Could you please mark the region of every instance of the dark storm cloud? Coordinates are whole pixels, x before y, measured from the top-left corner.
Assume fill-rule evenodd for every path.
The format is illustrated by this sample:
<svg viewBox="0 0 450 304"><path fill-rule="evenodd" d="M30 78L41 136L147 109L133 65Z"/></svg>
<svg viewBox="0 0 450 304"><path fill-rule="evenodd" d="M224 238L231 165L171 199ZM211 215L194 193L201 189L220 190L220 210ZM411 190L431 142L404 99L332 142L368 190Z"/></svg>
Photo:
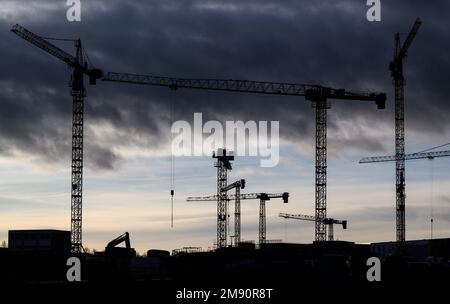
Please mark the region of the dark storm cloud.
<svg viewBox="0 0 450 304"><path fill-rule="evenodd" d="M35 154L51 161L65 159L70 155L70 133L71 105L68 86L69 71L62 63L8 32L12 24L20 23L42 36L82 38L91 62L105 70L170 76L228 78L314 83L358 90L385 91L390 98L387 110L380 112L372 104L335 102L329 116L331 129L339 130L340 119L362 118L372 123L375 127L393 124L392 84L387 67L393 52L393 35L396 31L407 32L418 15L424 22L407 58L407 130L432 133L448 131L449 104L446 97L446 80L450 78L450 61L446 52L450 47L447 13L450 5L447 1L434 1L432 5L423 1L382 1L382 23L366 22L366 1L180 1L83 1L82 23L70 23L65 20L65 6L56 1L7 1L17 14L1 15L0 47L1 51L0 90L0 154L18 151ZM86 108L86 125L103 122L114 126L117 131L128 136L117 136L117 140L95 136L96 131L87 129L86 144L88 161L93 167L111 169L122 160L113 147L145 145L155 147L166 145L170 103L176 102L176 119L190 120L194 111L204 113L204 119L280 120L281 134L286 139L300 143L313 141L314 114L310 104L301 99L185 91L169 92L165 89L109 83L101 83L95 87L89 87ZM378 139L355 128L350 135L331 142L335 150L350 146L362 151L381 152L385 146ZM66 50L73 50L71 43L63 45ZM32 7L27 13L29 3L40 4Z"/></svg>

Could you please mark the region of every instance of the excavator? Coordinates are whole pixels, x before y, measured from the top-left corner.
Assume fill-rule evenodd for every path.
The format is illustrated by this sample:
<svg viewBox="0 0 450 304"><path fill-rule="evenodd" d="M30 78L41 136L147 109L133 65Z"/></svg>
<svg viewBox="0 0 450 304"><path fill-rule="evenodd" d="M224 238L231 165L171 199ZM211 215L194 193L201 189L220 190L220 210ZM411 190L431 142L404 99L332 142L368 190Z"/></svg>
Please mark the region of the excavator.
<svg viewBox="0 0 450 304"><path fill-rule="evenodd" d="M105 249L105 256L108 258L129 258L134 257L136 256L136 252L134 248L131 248L130 238L128 232L126 232L114 239L108 243ZM121 243L125 243L125 247L116 247L121 244Z"/></svg>

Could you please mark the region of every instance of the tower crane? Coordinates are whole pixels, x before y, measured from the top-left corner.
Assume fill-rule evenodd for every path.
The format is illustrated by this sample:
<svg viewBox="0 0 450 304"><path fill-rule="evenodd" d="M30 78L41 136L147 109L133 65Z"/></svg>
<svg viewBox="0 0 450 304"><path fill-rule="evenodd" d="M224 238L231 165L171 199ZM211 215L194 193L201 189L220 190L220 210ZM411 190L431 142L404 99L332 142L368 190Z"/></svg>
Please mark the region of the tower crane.
<svg viewBox="0 0 450 304"><path fill-rule="evenodd" d="M227 202L228 204L227 196L227 192L225 189L228 183L228 171L232 169L231 162L234 158L233 153L229 152L225 149L218 149L217 154L214 151L212 157L217 160L214 165L217 169L217 199L216 197L217 205L217 244L218 248L226 247L227 243Z"/></svg>
<svg viewBox="0 0 450 304"><path fill-rule="evenodd" d="M242 179L230 184L223 188L224 191L228 191L234 188L235 190L235 207L234 228L234 234L235 244L239 244L241 240L240 235L241 237L241 219L240 194L240 190L245 188L245 179Z"/></svg>
<svg viewBox="0 0 450 304"><path fill-rule="evenodd" d="M405 154L403 160L429 159L431 159L450 156L450 150L443 150L445 151L424 152L420 152L408 154ZM367 163L387 162L392 161L396 161L397 159L398 158L394 155L390 155L392 156L384 156L366 157L362 158L359 162L360 164Z"/></svg>
<svg viewBox="0 0 450 304"><path fill-rule="evenodd" d="M260 200L259 217L259 244L264 244L266 241L266 209L265 205L266 201L276 198L282 198L284 203L288 203L289 193L285 192L283 193L270 194L268 193L252 193L240 194L239 199L242 200L249 200L258 199ZM186 201L190 202L211 201L217 201L217 195L211 195L213 196L193 197L188 197ZM235 195L228 195L227 198L229 200L234 200L238 197Z"/></svg>
<svg viewBox="0 0 450 304"><path fill-rule="evenodd" d="M108 81L167 87L171 89L185 88L222 91L248 93L268 94L286 96L301 96L311 102L316 111L315 154L315 207L316 219L315 236L317 241L324 241L326 237L326 231L322 219L326 218L327 152L327 111L330 107L329 100L334 99L338 100L369 101L375 102L379 110L385 108L386 94L369 92L353 92L342 89L336 89L317 85L241 80L203 79L193 79L155 76L109 72L105 76L100 69L89 68L84 58L80 40L75 40L76 56L72 56L49 42L45 39L27 30L19 25L15 25L11 31L31 43L63 61L73 69L72 75L71 92L73 99L72 144L71 239L73 252L80 252L82 248L82 192L83 142L84 99L86 91L84 85L84 74L88 75L90 84L95 84L97 79ZM221 221L224 205L220 194L218 204L218 234L221 244L226 238L226 222Z"/></svg>
<svg viewBox="0 0 450 304"><path fill-rule="evenodd" d="M347 229L347 220L338 220L330 218L325 218L323 221L324 225L328 225L328 241L333 241L334 239L334 224L338 224L342 225L343 229ZM280 213L278 217L282 217L286 219L294 219L308 221L316 221L316 219L314 216L298 214L292 214Z"/></svg>
<svg viewBox="0 0 450 304"><path fill-rule="evenodd" d="M442 157L446 157L450 156L450 150L434 151L428 151L437 148L437 146L433 148L427 149L421 152L414 153L408 154L404 154L403 161L410 160L424 159L428 159L433 160L431 159ZM394 161L398 161L397 155L392 155L390 156L384 156L366 157L362 158L359 162L360 164L369 163L374 163ZM433 229L433 217L432 214L430 219L431 225L431 236ZM444 144L446 145L438 146L441 147L449 144ZM403 213L406 212L403 209ZM403 218L405 215L403 214Z"/></svg>
<svg viewBox="0 0 450 304"><path fill-rule="evenodd" d="M247 93L267 94L285 96L300 96L311 102L315 112L316 121L315 140L315 218L317 219L315 225L315 237L316 241L326 241L326 232L325 225L323 221L326 217L327 204L326 199L327 173L327 110L331 107L329 100L333 99L337 100L356 101L371 101L376 103L378 109L385 109L386 94L382 93L364 92L353 92L342 89L335 89L318 85L272 82L268 82L245 80L201 79L167 77L109 72L101 79L105 81L167 87L173 90L180 88ZM221 241L223 244L223 231L224 225L221 228ZM221 214L223 208L218 208ZM218 204L223 205L219 199Z"/></svg>
<svg viewBox="0 0 450 304"><path fill-rule="evenodd" d="M400 37L400 33L395 33L395 49L393 61L390 63L389 68L394 82L395 92L395 146L396 168L396 240L399 242L405 242L405 148L404 125L404 86L403 61L407 56L409 47L410 47L415 37L422 22L418 17L402 46L401 44Z"/></svg>
<svg viewBox="0 0 450 304"><path fill-rule="evenodd" d="M17 24L12 27L11 31L15 34L32 44L64 62L72 69L71 85L71 95L73 99L72 130L72 160L71 183L71 251L75 253L80 253L82 249L82 203L83 181L83 135L84 113L84 99L86 96L86 91L84 83L84 75L88 76L90 85L95 85L97 80L103 77L103 73L100 69L90 68L84 58L82 45L80 39L72 40L75 44L75 57L59 48L42 37L35 34L20 25Z"/></svg>

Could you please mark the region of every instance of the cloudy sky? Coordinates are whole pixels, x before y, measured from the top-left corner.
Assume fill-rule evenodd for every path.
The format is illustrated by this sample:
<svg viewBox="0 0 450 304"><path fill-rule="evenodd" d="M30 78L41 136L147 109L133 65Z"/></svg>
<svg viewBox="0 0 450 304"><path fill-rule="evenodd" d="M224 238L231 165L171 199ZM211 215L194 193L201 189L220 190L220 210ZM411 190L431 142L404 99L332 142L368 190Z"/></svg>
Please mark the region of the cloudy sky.
<svg viewBox="0 0 450 304"><path fill-rule="evenodd" d="M349 230L335 229L336 238L359 242L389 241L395 238L394 183L394 163L358 165L362 156L394 154L393 88L388 68L393 52L395 32L407 33L418 15L424 22L410 50L406 65L406 151L415 152L450 141L450 104L446 95L450 77L448 1L382 1L381 22L367 22L365 0L294 1L256 0L251 1L181 0L82 0L81 22L67 22L65 0L2 0L0 7L0 240L6 240L8 229L39 228L70 229L70 167L71 123L70 70L61 62L11 33L10 26L19 23L42 37L81 38L91 64L104 70L166 76L201 78L245 79L320 84L345 89L387 92L387 109L379 112L372 103L333 101L329 115L328 216L349 220ZM211 156L175 158L175 225L170 228L170 108L175 104L174 119L191 121L195 112L202 112L204 120L280 121L280 163L275 168L261 168L257 157L237 157L229 180L246 178L248 192L290 192L291 199L288 205L276 200L268 202L268 239L281 239L291 242L310 242L313 238L313 223L283 220L277 217L278 212L314 214L314 109L302 98L179 90L175 93L163 88L102 82L87 88L86 110L83 238L85 247L101 249L109 240L128 230L131 234L133 246L142 252L150 248L174 249L184 246L211 246L215 238L216 210L214 203L186 203L186 196L215 194L215 173ZM448 237L450 233L449 158L407 162L407 239L428 238L431 209L435 218L435 237ZM245 201L242 206L243 239L257 240L258 201ZM54 42L72 54L73 43Z"/></svg>

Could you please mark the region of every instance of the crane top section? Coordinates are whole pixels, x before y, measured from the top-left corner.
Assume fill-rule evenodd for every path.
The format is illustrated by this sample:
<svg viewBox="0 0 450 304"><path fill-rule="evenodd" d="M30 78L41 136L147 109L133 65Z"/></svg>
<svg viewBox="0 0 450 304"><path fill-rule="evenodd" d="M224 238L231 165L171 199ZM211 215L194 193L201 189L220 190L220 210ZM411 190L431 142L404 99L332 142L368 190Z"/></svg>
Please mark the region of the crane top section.
<svg viewBox="0 0 450 304"><path fill-rule="evenodd" d="M389 68L391 72L392 77L396 80L404 80L403 73L403 59L407 56L409 47L410 47L422 23L422 21L418 18L417 18L402 46L400 39L400 33L396 33L395 38L395 49L393 61L390 63Z"/></svg>
<svg viewBox="0 0 450 304"><path fill-rule="evenodd" d="M212 157L216 159L217 159L218 163L216 165L217 168L219 166L219 162L223 163L223 164L227 170L232 170L231 161L235 160L234 159L234 155L232 151L227 151L224 147L223 149L219 148L217 151L217 155L213 150L213 154Z"/></svg>
<svg viewBox="0 0 450 304"><path fill-rule="evenodd" d="M92 69L88 68L87 64L81 64L79 59L56 46L40 36L37 35L18 24L15 24L11 29L11 31L20 37L43 50L57 58L61 60L73 68L81 71L89 76L89 80L90 84L96 84L96 80L103 78L103 71L99 69ZM74 40L77 50L82 50L81 40L77 39L79 40Z"/></svg>
<svg viewBox="0 0 450 304"><path fill-rule="evenodd" d="M310 221L315 221L317 217L309 215L295 214L279 213L279 217L282 217L288 219L296 219Z"/></svg>
<svg viewBox="0 0 450 304"><path fill-rule="evenodd" d="M73 67L77 67L78 63L75 57L54 45L50 43L46 40L30 31L18 24L15 24L11 29L12 32L43 50L56 57Z"/></svg>
<svg viewBox="0 0 450 304"><path fill-rule="evenodd" d="M423 159L427 158L429 159L433 159L439 157L445 157L450 156L450 150L445 150L443 151L425 152L421 152L409 154L405 154L403 159L406 160ZM383 162L396 161L397 159L398 158L394 155L390 155L392 156L386 156L366 157L362 158L359 162L360 164L362 163L366 163Z"/></svg>
<svg viewBox="0 0 450 304"><path fill-rule="evenodd" d="M289 193L287 192L283 192L285 193L278 194L274 194L260 193L256 195L256 198L265 201L269 200L273 198L282 198L283 202L284 203L288 203ZM245 195L249 195L249 199L253 199L254 194L243 194Z"/></svg>
<svg viewBox="0 0 450 304"><path fill-rule="evenodd" d="M222 188L223 191L228 191L234 188L238 188L243 189L245 188L245 179L241 179L233 183L226 186L227 187Z"/></svg>
<svg viewBox="0 0 450 304"><path fill-rule="evenodd" d="M167 87L174 90L179 88L200 89L222 91L252 93L277 95L298 96L303 96L306 100L315 102L330 99L372 101L376 103L379 109L385 109L386 94L382 93L358 92L351 92L344 89L336 89L315 85L274 82L254 81L250 80L216 79L205 79L183 78L166 77L123 73L108 72L101 80L107 81L159 86Z"/></svg>
<svg viewBox="0 0 450 304"><path fill-rule="evenodd" d="M258 199L267 201L273 198L282 198L284 203L288 203L289 193L287 192L283 192L285 193L277 193L273 194L269 193L252 193L240 194L239 198L242 200ZM185 200L188 202L205 201L217 201L217 195L210 195L212 196L194 197L189 197ZM233 200L237 199L235 194L232 194L227 196L227 200Z"/></svg>
<svg viewBox="0 0 450 304"><path fill-rule="evenodd" d="M99 78L105 81L119 82L148 85L168 87L173 90L180 88L201 89L223 91L295 96L304 96L306 100L314 102L324 101L328 99L347 100L374 101L379 109L385 109L386 94L382 93L364 92L353 92L342 89L335 89L318 85L274 82L254 81L250 80L200 79L167 77L109 72L104 75L103 71L99 69L89 69L86 64L80 64L78 58L64 51L51 43L42 37L35 34L18 24L12 27L11 31L17 35L52 55L58 58L70 66L81 71L89 76L90 83L94 85ZM81 49L81 40L75 40L76 47Z"/></svg>
<svg viewBox="0 0 450 304"><path fill-rule="evenodd" d="M407 37L404 42L402 47L399 49L397 55L396 53L396 58L399 60L406 57L408 52L408 50L412 43L422 23L422 21L418 18L417 18Z"/></svg>

